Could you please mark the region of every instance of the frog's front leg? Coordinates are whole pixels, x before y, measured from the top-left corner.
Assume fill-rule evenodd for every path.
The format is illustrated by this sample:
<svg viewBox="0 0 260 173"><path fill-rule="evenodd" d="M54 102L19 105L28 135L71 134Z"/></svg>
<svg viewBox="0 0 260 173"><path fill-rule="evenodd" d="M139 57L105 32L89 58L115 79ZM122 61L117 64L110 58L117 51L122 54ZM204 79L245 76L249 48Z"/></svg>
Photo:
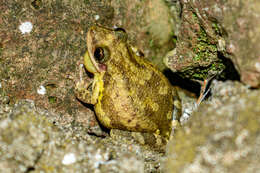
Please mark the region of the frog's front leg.
<svg viewBox="0 0 260 173"><path fill-rule="evenodd" d="M79 74L80 78L78 82L76 82L75 90L74 91L76 98L85 103L91 104L95 104L95 100L93 100L92 95L93 95L92 93L93 79L83 80L83 74L84 68L82 64L81 63L79 70Z"/></svg>

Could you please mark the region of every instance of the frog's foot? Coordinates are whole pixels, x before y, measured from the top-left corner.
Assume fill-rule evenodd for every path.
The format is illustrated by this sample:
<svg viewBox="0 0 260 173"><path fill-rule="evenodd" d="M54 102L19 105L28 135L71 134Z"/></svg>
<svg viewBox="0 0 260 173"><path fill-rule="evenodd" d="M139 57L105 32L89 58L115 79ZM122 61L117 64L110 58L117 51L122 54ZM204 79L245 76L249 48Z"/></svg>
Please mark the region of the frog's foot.
<svg viewBox="0 0 260 173"><path fill-rule="evenodd" d="M81 101L85 103L91 103L92 87L92 82L86 81L80 81L76 83L75 91L73 92L75 92L75 96Z"/></svg>
<svg viewBox="0 0 260 173"><path fill-rule="evenodd" d="M78 82L76 82L76 84L74 92L76 97L81 101L85 103L87 103L91 104L92 89L93 79L87 80L83 80L82 76L83 72L83 68L84 67L80 66L80 78Z"/></svg>

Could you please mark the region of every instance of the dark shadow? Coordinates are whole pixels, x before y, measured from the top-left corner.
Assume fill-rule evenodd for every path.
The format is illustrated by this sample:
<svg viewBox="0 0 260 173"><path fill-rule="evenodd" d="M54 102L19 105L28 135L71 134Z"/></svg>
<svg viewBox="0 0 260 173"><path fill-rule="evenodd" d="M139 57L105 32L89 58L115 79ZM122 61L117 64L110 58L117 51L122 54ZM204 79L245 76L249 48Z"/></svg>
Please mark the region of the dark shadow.
<svg viewBox="0 0 260 173"><path fill-rule="evenodd" d="M199 96L200 94L200 88L201 86L198 81L197 83L196 81L185 78L183 78L176 73L174 73L169 69L168 69L163 72L173 86L177 86L181 88L196 94L196 96ZM230 59L226 58L219 52L218 53L218 57L222 62L225 66L225 69L219 74L214 77L214 79L222 81L232 80L233 81L240 81L240 76L233 63ZM210 80L207 86L206 90L209 88L212 81L213 80Z"/></svg>
<svg viewBox="0 0 260 173"><path fill-rule="evenodd" d="M28 173L36 170L35 169L34 167L28 167L26 171L24 172Z"/></svg>
<svg viewBox="0 0 260 173"><path fill-rule="evenodd" d="M173 86L177 86L190 92L195 93L198 97L200 93L200 85L199 83L189 79L185 79L175 73L174 73L170 70L168 69L163 72L164 74L168 79Z"/></svg>
<svg viewBox="0 0 260 173"><path fill-rule="evenodd" d="M83 106L89 109L94 112L95 116L99 126L103 132L108 133L109 135L110 130L103 126L98 120L94 109L94 105L82 102L82 101L77 98L75 99L80 102ZM94 136L101 137L105 137L107 136L102 136L98 135L93 132L89 131L88 134Z"/></svg>
<svg viewBox="0 0 260 173"><path fill-rule="evenodd" d="M236 81L240 81L240 76L233 63L231 60L225 57L224 57L222 53L218 52L218 58L222 61L225 66L226 67L222 73L224 75L219 75L218 74L217 79L223 81L229 80Z"/></svg>
<svg viewBox="0 0 260 173"><path fill-rule="evenodd" d="M86 70L85 65L84 67L84 71L87 75L88 77L92 79L93 77L94 79L94 74Z"/></svg>
<svg viewBox="0 0 260 173"><path fill-rule="evenodd" d="M94 105L86 103L83 102L76 97L76 100L79 102L85 107L91 110L92 111L94 111Z"/></svg>

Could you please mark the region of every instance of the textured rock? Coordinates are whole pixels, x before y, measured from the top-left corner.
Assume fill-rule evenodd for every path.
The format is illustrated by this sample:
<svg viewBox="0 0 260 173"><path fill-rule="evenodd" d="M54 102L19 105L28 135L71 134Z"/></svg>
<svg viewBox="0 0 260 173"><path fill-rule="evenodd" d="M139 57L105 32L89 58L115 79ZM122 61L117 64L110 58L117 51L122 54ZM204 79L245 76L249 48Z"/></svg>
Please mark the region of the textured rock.
<svg viewBox="0 0 260 173"><path fill-rule="evenodd" d="M33 104L28 102L25 106L17 105L15 109L8 109L6 105L6 107L2 106L3 114L2 112L1 117L5 117L0 122L0 160L0 172L25 172L29 170L34 167L36 163L44 152L44 150L48 144L48 140L53 137L56 137L57 133L57 129L53 128L52 124L46 120L46 118L42 116L37 117L40 113L35 112Z"/></svg>
<svg viewBox="0 0 260 173"><path fill-rule="evenodd" d="M227 35L224 36L226 41L226 52L231 56L227 56L233 60L232 61L235 65L241 76L241 81L253 87L260 87L260 44L259 46L260 38L260 22L259 18L260 12L260 1L255 0L251 1L242 1L232 0L223 5L218 5L219 9L223 9L222 19L220 19L220 23L223 25L223 29L226 31Z"/></svg>
<svg viewBox="0 0 260 173"><path fill-rule="evenodd" d="M25 101L23 100L14 105L0 105L0 172L10 173L15 172L31 172L29 171L58 173L62 172L66 173L77 172L94 172L99 173L112 172L123 172L130 173L141 172L139 173L148 172L159 171L160 167L159 162L162 154L157 153L147 150L136 144L113 139L109 137L104 138L88 135L83 128L75 127L65 127L54 122L52 118L54 114L45 110L35 107L34 102L29 100Z"/></svg>
<svg viewBox="0 0 260 173"><path fill-rule="evenodd" d="M180 25L177 36L176 48L168 53L164 58L164 62L173 72L177 72L186 78L197 79L204 79L208 77L208 75L215 74L224 69L224 65L222 61L218 57L218 40L221 39L221 31L216 21L211 21L205 9L207 5L198 0L194 1L181 1L182 6L181 15L181 20ZM209 3L207 6L211 5L213 3Z"/></svg>
<svg viewBox="0 0 260 173"><path fill-rule="evenodd" d="M221 82L214 82L214 86L212 89L213 95L211 100L207 103L203 103L193 115L189 122L180 130L179 130L174 138L168 146L168 160L165 165L168 173L181 172L192 172L196 173L219 172L255 172L259 171L260 167L258 163L260 162L260 129L259 125L260 121L260 97L259 99L260 91L258 90L250 90L238 83L230 82L223 83Z"/></svg>
<svg viewBox="0 0 260 173"><path fill-rule="evenodd" d="M208 75L232 68L229 62L226 58L231 59L236 69L241 74L241 81L253 87L260 87L260 46L259 48L260 34L259 29L260 23L259 19L260 9L260 2L256 0L250 1L234 0L226 1L222 0L218 1L212 0L182 0L182 10L181 23L177 37L176 49L168 53L165 59L165 63L172 71L177 72L188 78L199 79L207 78ZM227 71L226 78L230 78L233 74Z"/></svg>
<svg viewBox="0 0 260 173"><path fill-rule="evenodd" d="M115 26L124 28L127 32L132 44L136 46L144 53L146 58L147 58L155 64L161 69L165 68L163 67L162 59L166 52L173 48L172 36L175 29L175 24L174 17L171 13L171 11L175 11L170 9L171 4L167 4L162 0L138 1L140 0L127 0L123 1L117 0L111 0L111 6L114 7L114 17L113 22Z"/></svg>

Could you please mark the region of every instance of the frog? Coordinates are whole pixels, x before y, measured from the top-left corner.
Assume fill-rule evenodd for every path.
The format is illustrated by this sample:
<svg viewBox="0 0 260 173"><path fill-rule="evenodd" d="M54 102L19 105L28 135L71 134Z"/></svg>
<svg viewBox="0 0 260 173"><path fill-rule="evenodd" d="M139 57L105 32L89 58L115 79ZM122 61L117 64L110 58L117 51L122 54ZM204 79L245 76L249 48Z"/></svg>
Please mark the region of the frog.
<svg viewBox="0 0 260 173"><path fill-rule="evenodd" d="M127 34L124 29L120 28L112 29L103 26L95 25L88 29L87 36L87 50L84 56L84 68L93 75L93 79L82 79L82 74L75 87L75 95L81 102L93 105L96 116L102 126L113 131L119 130L133 132L136 137L138 133L145 134L147 140L153 143L150 139L155 139L157 145L164 145L168 141L172 131L173 125L173 120L175 125L181 115L181 103L176 88L173 87L163 73L145 58L143 53L136 47L129 43ZM79 73L83 73L81 69Z"/></svg>

